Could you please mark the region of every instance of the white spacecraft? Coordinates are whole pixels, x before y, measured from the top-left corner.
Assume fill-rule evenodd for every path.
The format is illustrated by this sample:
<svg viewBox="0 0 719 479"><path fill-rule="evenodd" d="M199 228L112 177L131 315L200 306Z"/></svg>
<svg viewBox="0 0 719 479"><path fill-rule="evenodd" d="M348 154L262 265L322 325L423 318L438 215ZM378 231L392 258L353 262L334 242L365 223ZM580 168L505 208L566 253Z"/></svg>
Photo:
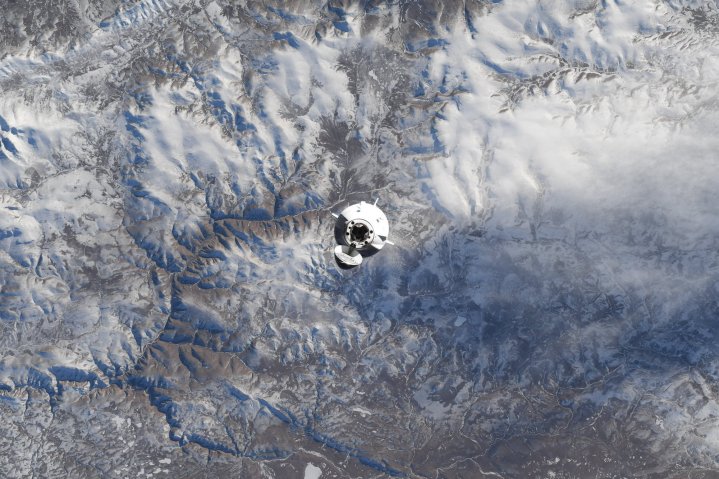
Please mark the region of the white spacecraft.
<svg viewBox="0 0 719 479"><path fill-rule="evenodd" d="M339 267L343 269L350 269L362 264L363 258L374 255L382 249L385 244L395 244L388 240L389 226L386 215L376 206L377 202L370 204L363 201L345 208L339 215L332 213L336 220L334 231L335 237L338 244L334 250L335 258Z"/></svg>

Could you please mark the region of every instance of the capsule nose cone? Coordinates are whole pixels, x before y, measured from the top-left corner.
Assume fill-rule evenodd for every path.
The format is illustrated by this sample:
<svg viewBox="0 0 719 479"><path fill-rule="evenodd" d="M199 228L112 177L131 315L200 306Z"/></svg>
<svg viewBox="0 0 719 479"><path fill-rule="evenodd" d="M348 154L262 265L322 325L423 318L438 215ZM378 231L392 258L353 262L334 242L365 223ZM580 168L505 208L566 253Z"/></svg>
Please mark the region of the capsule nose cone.
<svg viewBox="0 0 719 479"><path fill-rule="evenodd" d="M334 250L335 259L339 267L343 269L350 269L358 266L362 263L363 259L362 255L355 249L342 245L337 245Z"/></svg>

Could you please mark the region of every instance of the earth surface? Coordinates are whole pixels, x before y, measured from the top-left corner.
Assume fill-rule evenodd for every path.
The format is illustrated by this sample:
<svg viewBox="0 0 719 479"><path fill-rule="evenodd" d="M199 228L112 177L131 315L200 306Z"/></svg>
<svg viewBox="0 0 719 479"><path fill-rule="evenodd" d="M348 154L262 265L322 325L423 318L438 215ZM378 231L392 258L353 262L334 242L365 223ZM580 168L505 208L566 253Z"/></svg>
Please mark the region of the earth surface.
<svg viewBox="0 0 719 479"><path fill-rule="evenodd" d="M719 12L716 2L683 0L346 1L112 0L4 0L0 2L0 472L1 477L212 478L706 478L719 477L719 214ZM376 200L390 221L390 245L355 270L339 270L332 257L334 213L355 202Z"/></svg>

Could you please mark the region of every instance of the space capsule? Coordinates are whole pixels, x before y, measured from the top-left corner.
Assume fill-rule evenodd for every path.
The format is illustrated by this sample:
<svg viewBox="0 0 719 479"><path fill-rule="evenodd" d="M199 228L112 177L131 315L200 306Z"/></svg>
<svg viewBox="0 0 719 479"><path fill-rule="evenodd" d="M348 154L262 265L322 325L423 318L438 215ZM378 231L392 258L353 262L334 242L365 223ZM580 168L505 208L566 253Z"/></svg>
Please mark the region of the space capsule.
<svg viewBox="0 0 719 479"><path fill-rule="evenodd" d="M350 269L362 264L364 258L375 254L381 250L385 244L394 244L388 240L389 226L387 218L380 208L376 206L377 202L370 204L363 201L347 207L338 215L333 213L336 220L334 231L335 239L338 244L334 250L335 258L339 267L343 269Z"/></svg>

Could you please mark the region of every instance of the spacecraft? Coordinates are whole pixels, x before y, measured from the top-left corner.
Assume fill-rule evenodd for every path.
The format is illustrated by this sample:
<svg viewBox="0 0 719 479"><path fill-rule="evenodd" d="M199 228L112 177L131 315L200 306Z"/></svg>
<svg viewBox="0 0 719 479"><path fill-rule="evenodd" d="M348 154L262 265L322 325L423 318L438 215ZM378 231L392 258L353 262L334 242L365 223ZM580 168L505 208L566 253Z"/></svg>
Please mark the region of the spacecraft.
<svg viewBox="0 0 719 479"><path fill-rule="evenodd" d="M382 249L385 244L394 244L388 240L389 226L387 218L380 208L376 206L377 202L370 204L363 201L347 207L338 215L333 213L336 220L334 231L335 239L338 244L334 250L335 259L339 267L343 269L350 269L361 265L364 258L374 255Z"/></svg>

